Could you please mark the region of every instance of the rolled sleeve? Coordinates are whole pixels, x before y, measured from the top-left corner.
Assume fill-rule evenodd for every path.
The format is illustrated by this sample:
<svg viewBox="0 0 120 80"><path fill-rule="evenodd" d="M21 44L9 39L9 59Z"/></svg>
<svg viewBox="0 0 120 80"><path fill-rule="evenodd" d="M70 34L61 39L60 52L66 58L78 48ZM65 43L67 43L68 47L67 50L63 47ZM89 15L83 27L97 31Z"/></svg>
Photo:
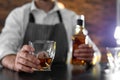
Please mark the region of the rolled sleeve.
<svg viewBox="0 0 120 80"><path fill-rule="evenodd" d="M0 52L0 60L4 57L11 54L16 54L16 52L8 49L1 49Z"/></svg>
<svg viewBox="0 0 120 80"><path fill-rule="evenodd" d="M12 11L7 18L5 24L4 28L2 29L2 33L0 35L0 62L1 60L1 59L8 55L12 54L16 54L20 47L22 42L21 29L21 22L20 24L19 19L20 19L18 15L19 11L18 13L16 9Z"/></svg>
<svg viewBox="0 0 120 80"><path fill-rule="evenodd" d="M86 43L92 46L95 52L94 53L94 59L96 56L97 60L95 63L99 63L101 59L101 53L97 46L96 45L91 39L89 36L86 37L88 42Z"/></svg>

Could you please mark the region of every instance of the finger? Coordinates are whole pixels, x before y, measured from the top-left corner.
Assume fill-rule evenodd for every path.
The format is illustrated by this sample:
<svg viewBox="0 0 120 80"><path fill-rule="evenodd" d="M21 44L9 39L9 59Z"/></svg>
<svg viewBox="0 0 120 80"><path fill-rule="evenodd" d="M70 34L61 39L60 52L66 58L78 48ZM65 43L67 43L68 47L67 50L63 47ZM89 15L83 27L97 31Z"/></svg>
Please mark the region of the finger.
<svg viewBox="0 0 120 80"><path fill-rule="evenodd" d="M21 50L21 52L27 52L32 51L33 53L34 49L34 48L28 45L24 45Z"/></svg>
<svg viewBox="0 0 120 80"><path fill-rule="evenodd" d="M34 55L32 55L27 52L21 52L19 55L19 57L23 58L35 64L40 64L39 58L38 60Z"/></svg>
<svg viewBox="0 0 120 80"><path fill-rule="evenodd" d="M88 61L92 61L93 59L94 58L89 58L77 57L77 59L82 60Z"/></svg>
<svg viewBox="0 0 120 80"><path fill-rule="evenodd" d="M33 71L33 69L29 67L23 65L19 63L17 63L16 67L18 68L16 70L19 72L23 71L24 72L32 73Z"/></svg>
<svg viewBox="0 0 120 80"><path fill-rule="evenodd" d="M88 57L93 58L94 55L91 53L92 54L88 54L80 53L82 54L76 53L73 55L76 57L83 57L87 58Z"/></svg>
<svg viewBox="0 0 120 80"><path fill-rule="evenodd" d="M92 49L77 49L73 52L78 53L94 53L94 50Z"/></svg>
<svg viewBox="0 0 120 80"><path fill-rule="evenodd" d="M17 62L28 67L34 68L38 69L36 68L40 68L40 66L33 63L29 61L22 58L18 58Z"/></svg>
<svg viewBox="0 0 120 80"><path fill-rule="evenodd" d="M91 48L93 47L87 44L82 44L77 47L79 48Z"/></svg>

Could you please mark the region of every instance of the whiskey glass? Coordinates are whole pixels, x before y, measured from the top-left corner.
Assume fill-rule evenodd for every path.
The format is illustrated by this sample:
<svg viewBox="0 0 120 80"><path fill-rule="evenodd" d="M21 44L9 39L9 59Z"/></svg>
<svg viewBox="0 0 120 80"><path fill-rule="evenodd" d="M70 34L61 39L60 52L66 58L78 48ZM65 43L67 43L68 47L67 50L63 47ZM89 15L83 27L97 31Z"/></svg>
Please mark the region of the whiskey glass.
<svg viewBox="0 0 120 80"><path fill-rule="evenodd" d="M107 52L107 57L109 65L109 68L115 71L120 69L120 47L108 47L106 48Z"/></svg>
<svg viewBox="0 0 120 80"><path fill-rule="evenodd" d="M32 54L36 56L40 61L40 66L43 67L39 69L35 69L33 70L42 71L51 71L51 66L55 56L56 46L56 42L55 41L45 40L37 40L33 42L30 41L29 44L31 46L36 50L30 54Z"/></svg>

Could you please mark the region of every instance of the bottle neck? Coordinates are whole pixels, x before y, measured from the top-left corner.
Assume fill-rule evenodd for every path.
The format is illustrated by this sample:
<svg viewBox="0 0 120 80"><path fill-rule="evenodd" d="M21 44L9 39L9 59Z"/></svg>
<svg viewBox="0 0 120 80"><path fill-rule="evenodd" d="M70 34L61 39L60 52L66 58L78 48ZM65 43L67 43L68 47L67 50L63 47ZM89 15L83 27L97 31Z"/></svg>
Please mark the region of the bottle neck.
<svg viewBox="0 0 120 80"><path fill-rule="evenodd" d="M84 20L80 19L77 20L77 25L79 25L81 30L85 28L84 25Z"/></svg>
<svg viewBox="0 0 120 80"><path fill-rule="evenodd" d="M76 25L75 32L75 34L79 34L79 33L83 32L84 27L79 25Z"/></svg>
<svg viewBox="0 0 120 80"><path fill-rule="evenodd" d="M75 34L78 34L83 32L84 26L83 27L84 21L80 19L79 19L78 18L77 23L75 30Z"/></svg>

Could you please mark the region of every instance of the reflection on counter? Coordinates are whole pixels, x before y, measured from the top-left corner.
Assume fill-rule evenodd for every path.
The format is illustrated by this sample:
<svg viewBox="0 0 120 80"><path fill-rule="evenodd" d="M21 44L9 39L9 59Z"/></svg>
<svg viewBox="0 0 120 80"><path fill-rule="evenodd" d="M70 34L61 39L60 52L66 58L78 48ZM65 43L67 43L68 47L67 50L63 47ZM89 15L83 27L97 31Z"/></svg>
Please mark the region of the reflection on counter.
<svg viewBox="0 0 120 80"><path fill-rule="evenodd" d="M79 80L77 79L82 80L82 79L87 80L98 80L100 78L101 74L101 68L99 64L97 64L87 69L81 69L80 67L74 66L70 64L68 64L68 68L69 78L68 80ZM87 74L87 78L86 76Z"/></svg>

